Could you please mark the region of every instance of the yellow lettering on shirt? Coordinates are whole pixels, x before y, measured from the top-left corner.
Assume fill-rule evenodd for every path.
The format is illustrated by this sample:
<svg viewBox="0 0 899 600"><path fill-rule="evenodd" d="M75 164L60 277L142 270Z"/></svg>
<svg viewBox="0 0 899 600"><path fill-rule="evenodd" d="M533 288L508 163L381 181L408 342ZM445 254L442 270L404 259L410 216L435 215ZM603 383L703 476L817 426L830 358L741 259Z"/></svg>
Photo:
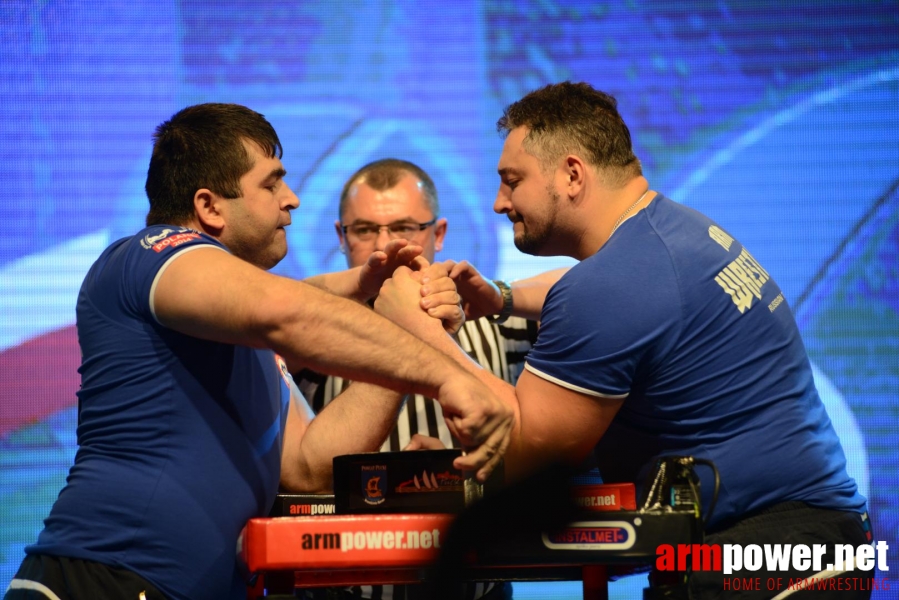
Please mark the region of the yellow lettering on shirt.
<svg viewBox="0 0 899 600"><path fill-rule="evenodd" d="M750 253L743 249L738 260L742 260L747 269L751 270L756 273L760 281L759 280L760 285L765 283L770 277L768 273L754 258Z"/></svg>
<svg viewBox="0 0 899 600"><path fill-rule="evenodd" d="M723 247L724 249L729 251L734 239L718 227L713 225L709 227L708 231L710 238Z"/></svg>
<svg viewBox="0 0 899 600"><path fill-rule="evenodd" d="M719 284L726 293L730 295L741 314L751 307L753 297L752 293L728 273L727 267L715 277L715 281Z"/></svg>
<svg viewBox="0 0 899 600"><path fill-rule="evenodd" d="M738 257L729 263L715 278L720 287L729 295L741 314L752 307L754 299L762 299L762 286L770 279L769 275L744 248Z"/></svg>
<svg viewBox="0 0 899 600"><path fill-rule="evenodd" d="M781 292L768 306L770 312L774 312L775 309L783 303L784 299L783 295Z"/></svg>
<svg viewBox="0 0 899 600"><path fill-rule="evenodd" d="M740 262L738 258L730 263L726 269L728 269L732 275L738 279L742 285L752 293L756 298L761 299L761 292L760 287L752 273L746 270Z"/></svg>

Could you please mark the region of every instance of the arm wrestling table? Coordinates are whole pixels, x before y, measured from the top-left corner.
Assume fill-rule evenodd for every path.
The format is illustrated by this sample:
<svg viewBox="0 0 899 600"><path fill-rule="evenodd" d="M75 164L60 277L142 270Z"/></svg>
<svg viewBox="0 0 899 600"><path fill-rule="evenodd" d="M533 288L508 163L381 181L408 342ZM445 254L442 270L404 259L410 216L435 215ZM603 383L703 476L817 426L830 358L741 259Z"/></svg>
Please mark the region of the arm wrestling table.
<svg viewBox="0 0 899 600"><path fill-rule="evenodd" d="M420 583L438 559L455 516L450 514L370 514L264 518L250 520L239 539L239 552L250 573L259 577L247 597L255 599L271 593L292 593L293 589L303 587ZM689 544L701 541L702 529L700 516L692 512L663 510L619 510L609 512L602 499L609 496L598 486L586 486L591 488L579 504L584 510L564 528L550 533L535 531L524 523L518 532L504 531L500 537L466 555L462 579L472 581L583 580L584 600L607 599L608 570L622 567L649 567L655 562L659 544Z"/></svg>

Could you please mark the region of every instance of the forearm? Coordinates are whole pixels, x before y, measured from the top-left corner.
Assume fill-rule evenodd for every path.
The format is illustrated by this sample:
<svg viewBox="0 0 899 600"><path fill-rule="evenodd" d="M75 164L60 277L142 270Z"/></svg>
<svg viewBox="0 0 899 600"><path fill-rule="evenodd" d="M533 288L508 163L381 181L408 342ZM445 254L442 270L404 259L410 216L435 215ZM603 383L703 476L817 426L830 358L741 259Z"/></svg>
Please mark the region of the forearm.
<svg viewBox="0 0 899 600"><path fill-rule="evenodd" d="M402 406L403 395L377 386L363 383L354 383L341 394L332 400L318 416L309 423L303 435L295 436L287 435L282 460L282 486L296 492L315 493L330 493L333 486L333 458L338 455L377 451L392 429Z"/></svg>
<svg viewBox="0 0 899 600"><path fill-rule="evenodd" d="M377 296L379 290L386 279L390 278L392 274L398 266L417 267L427 266L427 262L420 258L422 247L403 239L390 240L384 249L373 252L364 265L343 271L319 275L306 279L305 282L335 295L361 303L365 303ZM423 265L418 261L424 261Z"/></svg>
<svg viewBox="0 0 899 600"><path fill-rule="evenodd" d="M428 345L447 355L460 365L463 369L475 377L485 385L495 394L512 410L514 422L512 427L510 444L505 456L507 478L510 473L515 473L518 457L522 453L516 451L516 447L520 447L521 435L521 412L515 386L496 376L473 359L458 345L452 337L436 328L416 331Z"/></svg>
<svg viewBox="0 0 899 600"><path fill-rule="evenodd" d="M604 431L622 401L585 396L560 387L527 371L522 373L516 387L494 375L476 362L449 336L435 328L415 330L430 345L447 354L483 383L507 405L511 408L514 420L512 426L509 445L504 458L506 482L514 482L550 464L561 463L576 466L585 459Z"/></svg>
<svg viewBox="0 0 899 600"><path fill-rule="evenodd" d="M324 291L306 283L270 274L212 247L184 253L172 262L160 278L155 295L156 314L161 324L187 335L228 344L272 349L284 358L292 372L307 367L322 373L380 385L406 393L418 393L436 398L441 387L462 370L454 363L367 307Z"/></svg>
<svg viewBox="0 0 899 600"><path fill-rule="evenodd" d="M539 321L548 290L570 269L566 267L545 272L532 277L514 281L510 283L513 297L513 315L533 320Z"/></svg>
<svg viewBox="0 0 899 600"><path fill-rule="evenodd" d="M458 373L457 365L404 330L359 304L333 296L307 285L299 284L305 289L292 292L293 299L269 330L265 331L265 343L285 358L293 371L301 366L320 372L375 384L406 393L420 393L430 397L437 397L438 389L447 379Z"/></svg>
<svg viewBox="0 0 899 600"><path fill-rule="evenodd" d="M305 279L304 282L310 285L340 297L349 299L360 303L364 303L371 299L373 296L363 291L360 285L360 277L361 267L355 267L348 270L322 274L311 277Z"/></svg>

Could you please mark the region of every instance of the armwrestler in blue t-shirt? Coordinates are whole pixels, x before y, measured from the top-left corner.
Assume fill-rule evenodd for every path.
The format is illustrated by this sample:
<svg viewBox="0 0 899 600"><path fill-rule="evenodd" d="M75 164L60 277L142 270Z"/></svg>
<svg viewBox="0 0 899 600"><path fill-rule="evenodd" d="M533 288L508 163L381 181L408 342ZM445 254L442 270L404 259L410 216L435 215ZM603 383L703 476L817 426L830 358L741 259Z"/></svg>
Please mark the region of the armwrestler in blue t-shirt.
<svg viewBox="0 0 899 600"><path fill-rule="evenodd" d="M831 554L835 543L864 544L871 541L863 497L847 473L844 454L812 380L812 371L794 319L777 284L746 248L710 219L651 190L631 147L630 135L611 97L585 84L564 83L539 89L509 107L497 125L508 134L498 166L501 183L493 209L511 219L517 249L533 255L568 255L581 261L566 273L550 273L514 285L512 308L517 315L541 320L538 338L516 387L506 384L461 358L437 323L406 308L414 301L415 283L398 275L384 287L376 309L396 320L405 314L405 325L432 344L452 354L516 408L516 419L505 472L517 477L555 460L577 464L594 450L604 481L642 483L658 455L688 455L714 462L721 476L720 494L706 527L707 543L784 543L827 544ZM470 265L454 265L450 274L471 309L469 317L503 310L504 297ZM720 573L696 573L690 580L693 598L743 597L723 587ZM714 487L707 469L699 469L706 510ZM771 577L813 577L811 572L771 573ZM770 597L765 588L744 597ZM867 590L837 597L868 597ZM850 575L870 579L871 572L858 571ZM750 576L764 578L768 573L754 570Z"/></svg>
<svg viewBox="0 0 899 600"><path fill-rule="evenodd" d="M78 296L77 327L82 354L78 450L73 467L36 543L32 546L4 598L180 599L193 600L247 597L237 560L238 535L248 519L268 514L279 485L297 491L329 491L333 455L377 449L393 427L403 393L420 393L438 399L451 428L473 450L456 463L486 477L506 447L512 411L455 362L361 305L306 284L267 273L287 252L285 229L300 201L285 182L278 136L263 116L238 105L206 104L186 108L158 127L146 185L150 206L146 230L112 244L91 267ZM360 300L373 294L399 263L420 267L431 288L450 298L439 311L448 319L458 310L456 292L443 267L428 267L417 247L399 240L356 270L316 278L315 284ZM305 368L364 382L350 387L315 418L292 384L288 371Z"/></svg>

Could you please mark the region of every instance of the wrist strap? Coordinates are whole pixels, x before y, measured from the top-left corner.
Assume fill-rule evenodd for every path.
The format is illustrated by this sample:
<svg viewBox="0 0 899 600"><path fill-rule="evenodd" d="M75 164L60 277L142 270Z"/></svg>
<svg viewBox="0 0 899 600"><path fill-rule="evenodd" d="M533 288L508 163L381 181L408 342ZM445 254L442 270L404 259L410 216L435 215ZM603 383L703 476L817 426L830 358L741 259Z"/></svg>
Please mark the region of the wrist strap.
<svg viewBox="0 0 899 600"><path fill-rule="evenodd" d="M503 306L499 314L485 316L487 320L492 323L501 324L508 320L512 313L513 307L513 301L512 290L510 286L507 282L500 280L493 280L493 282L499 289L501 293L503 301Z"/></svg>

